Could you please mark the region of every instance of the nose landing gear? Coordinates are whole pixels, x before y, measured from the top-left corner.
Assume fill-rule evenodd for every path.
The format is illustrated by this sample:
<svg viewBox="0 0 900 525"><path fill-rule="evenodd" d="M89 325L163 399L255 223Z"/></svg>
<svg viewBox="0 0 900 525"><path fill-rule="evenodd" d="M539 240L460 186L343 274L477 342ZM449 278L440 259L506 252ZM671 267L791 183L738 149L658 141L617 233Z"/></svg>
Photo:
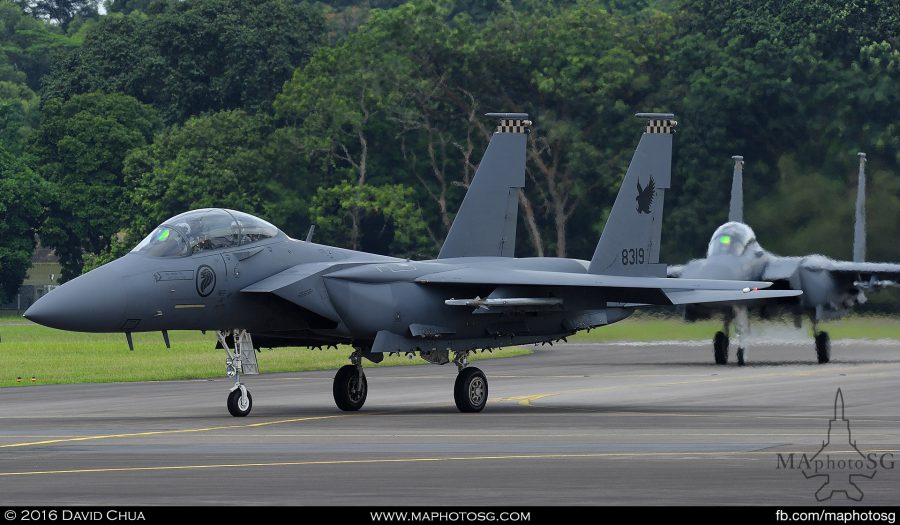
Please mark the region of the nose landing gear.
<svg viewBox="0 0 900 525"><path fill-rule="evenodd" d="M248 389L240 380L240 374L255 375L259 373L255 350L249 333L245 330L221 331L216 332L219 344L226 353L226 376L235 378L235 382L228 395L226 405L230 414L235 417L246 417L252 409L252 397ZM233 352L229 347L228 340L229 336L233 339L234 348Z"/></svg>

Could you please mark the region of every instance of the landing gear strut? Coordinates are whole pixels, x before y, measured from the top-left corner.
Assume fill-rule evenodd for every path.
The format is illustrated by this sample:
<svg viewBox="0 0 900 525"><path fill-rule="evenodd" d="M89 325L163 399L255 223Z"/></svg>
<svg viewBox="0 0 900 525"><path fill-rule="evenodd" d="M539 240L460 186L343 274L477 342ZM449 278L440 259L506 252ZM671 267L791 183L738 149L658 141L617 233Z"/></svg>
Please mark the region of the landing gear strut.
<svg viewBox="0 0 900 525"><path fill-rule="evenodd" d="M480 412L484 409L488 396L488 382L483 372L476 367L468 367L467 352L456 352L454 362L458 368L458 373L454 387L454 399L457 407L461 412L468 413Z"/></svg>
<svg viewBox="0 0 900 525"><path fill-rule="evenodd" d="M367 380L362 367L362 349L357 346L350 358L352 364L341 367L334 378L333 387L333 394L336 405L343 411L357 411L364 405L367 395Z"/></svg>
<svg viewBox="0 0 900 525"><path fill-rule="evenodd" d="M218 340L226 355L226 375L235 379L234 385L229 392L226 405L230 414L235 417L246 417L252 409L252 397L246 387L240 380L241 374L254 375L259 374L255 351L250 334L246 330L220 331L216 332ZM233 336L234 347L233 351L229 348L227 338Z"/></svg>
<svg viewBox="0 0 900 525"><path fill-rule="evenodd" d="M734 314L735 334L737 338L738 347L737 356L738 366L745 366L745 359L748 353L745 347L744 338L749 332L749 312L745 306L736 306L733 308Z"/></svg>

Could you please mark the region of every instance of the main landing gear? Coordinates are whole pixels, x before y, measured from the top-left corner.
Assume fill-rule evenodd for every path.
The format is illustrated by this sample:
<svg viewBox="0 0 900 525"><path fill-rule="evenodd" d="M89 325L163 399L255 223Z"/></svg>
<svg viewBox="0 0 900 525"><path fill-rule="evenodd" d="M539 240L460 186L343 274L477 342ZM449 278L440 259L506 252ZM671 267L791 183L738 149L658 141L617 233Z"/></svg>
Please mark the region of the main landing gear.
<svg viewBox="0 0 900 525"><path fill-rule="evenodd" d="M364 405L367 395L367 380L362 367L362 352L361 348L356 348L350 358L352 364L341 367L338 371L333 382L333 394L336 405L343 411L357 411Z"/></svg>
<svg viewBox="0 0 900 525"><path fill-rule="evenodd" d="M715 334L713 340L714 360L717 365L727 365L729 356L729 346L730 342L728 334L731 322L734 321L735 334L738 346L736 353L737 362L739 366L744 366L746 357L748 353L744 344L744 337L749 331L749 315L746 307L735 306L731 315L726 317L723 324L723 329Z"/></svg>
<svg viewBox="0 0 900 525"><path fill-rule="evenodd" d="M468 367L468 352L456 352L454 358L454 362L458 368L458 373L454 387L454 399L457 407L461 412L468 413L481 412L486 405L488 394L488 382L483 372L476 367Z"/></svg>
<svg viewBox="0 0 900 525"><path fill-rule="evenodd" d="M823 331L815 333L815 347L818 364L827 364L830 360L830 338L828 332Z"/></svg>
<svg viewBox="0 0 900 525"><path fill-rule="evenodd" d="M333 394L335 403L342 411L357 411L364 405L367 394L367 380L362 365L364 349L358 346L350 356L351 363L340 368L334 378L333 385ZM457 408L462 412L470 413L482 411L486 405L488 394L488 382L483 372L475 367L468 366L468 352L456 352L452 361L457 365L458 373L454 387L454 398ZM445 355L443 360L433 361L441 364L447 363L449 359Z"/></svg>
<svg viewBox="0 0 900 525"><path fill-rule="evenodd" d="M220 345L226 353L226 375L235 379L234 385L229 392L226 405L230 414L235 417L246 417L252 409L252 397L248 389L240 380L241 374L250 375L257 375L259 371L255 352L250 334L245 330L230 330L226 331L217 331L217 337ZM233 338L234 347L233 351L229 348L228 341L229 336Z"/></svg>
<svg viewBox="0 0 900 525"><path fill-rule="evenodd" d="M727 333L728 332L720 331L715 334L713 339L714 355L715 363L718 365L723 365L727 364L728 358L729 339Z"/></svg>

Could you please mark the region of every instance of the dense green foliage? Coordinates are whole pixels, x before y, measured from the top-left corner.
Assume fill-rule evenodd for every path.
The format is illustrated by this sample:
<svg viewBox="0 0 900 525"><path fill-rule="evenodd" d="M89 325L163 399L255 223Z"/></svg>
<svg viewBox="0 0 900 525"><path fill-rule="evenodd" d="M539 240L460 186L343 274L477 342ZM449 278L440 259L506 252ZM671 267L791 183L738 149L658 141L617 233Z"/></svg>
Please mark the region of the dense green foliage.
<svg viewBox="0 0 900 525"><path fill-rule="evenodd" d="M112 14L106 16L86 35L84 43L78 50L68 55L44 82L45 96L67 98L75 94L93 91L125 93L158 108L169 122L179 122L190 116L213 110L241 108L254 111L265 108L297 65L307 58L322 37L323 27L321 17L307 5L285 0L271 0L248 2L241 0L171 0L150 3L147 13L132 11L128 15Z"/></svg>
<svg viewBox="0 0 900 525"><path fill-rule="evenodd" d="M31 258L35 245L35 235L37 227L46 215L44 202L48 198L46 183L30 169L18 160L11 154L0 147L0 303L12 299L31 265Z"/></svg>
<svg viewBox="0 0 900 525"><path fill-rule="evenodd" d="M315 240L377 252L424 257L436 255L494 126L480 115L490 111L526 111L535 122L528 149L528 187L521 198L518 254L590 257L642 127L631 115L638 111L674 111L678 116L673 187L668 197L662 258L675 264L703 254L710 233L727 217L732 154L745 155L746 217L765 247L782 254L820 253L843 258L850 256L857 150L869 153L869 259L900 260L900 245L893 242L900 217L900 23L900 4L890 0L593 0L544 1L534 0L335 0L309 4L292 0L112 0L104 16L91 13L92 2L0 1L0 146L49 183L48 216L40 226L41 240L62 256L67 278L123 252L164 218L200 206L232 207L258 214L298 237L314 222L320 227ZM59 17L47 13L52 7L69 9Z"/></svg>
<svg viewBox="0 0 900 525"><path fill-rule="evenodd" d="M65 101L56 98L45 101L41 124L35 135L33 146L35 154L40 160L39 170L52 185L54 193L49 216L41 230L41 238L47 245L55 248L63 267L63 279L81 274L84 252L96 253L107 248L126 220L131 216L128 212L129 194L124 190L123 161L128 152L150 142L161 123L155 110L127 95L90 93L75 96Z"/></svg>

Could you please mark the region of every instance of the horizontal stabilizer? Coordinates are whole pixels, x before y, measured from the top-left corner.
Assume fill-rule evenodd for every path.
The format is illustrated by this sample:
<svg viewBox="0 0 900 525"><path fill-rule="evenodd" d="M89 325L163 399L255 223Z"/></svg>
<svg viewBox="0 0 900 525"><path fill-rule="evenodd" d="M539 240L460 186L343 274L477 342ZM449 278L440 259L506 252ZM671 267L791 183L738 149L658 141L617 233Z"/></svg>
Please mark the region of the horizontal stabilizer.
<svg viewBox="0 0 900 525"><path fill-rule="evenodd" d="M665 294L674 305L727 302L755 300L769 300L771 299L800 296L802 292L798 290L761 290L739 291L717 290L681 290L677 291L666 291Z"/></svg>

